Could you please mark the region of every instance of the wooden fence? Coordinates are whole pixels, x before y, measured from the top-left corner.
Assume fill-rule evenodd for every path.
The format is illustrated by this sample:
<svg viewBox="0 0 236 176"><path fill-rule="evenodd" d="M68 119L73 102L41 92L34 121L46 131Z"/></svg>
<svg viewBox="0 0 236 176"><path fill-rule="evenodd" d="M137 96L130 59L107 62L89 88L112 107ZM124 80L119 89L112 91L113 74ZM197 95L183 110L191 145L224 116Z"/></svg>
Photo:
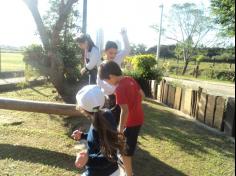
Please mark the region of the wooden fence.
<svg viewBox="0 0 236 176"><path fill-rule="evenodd" d="M227 135L235 137L235 98L230 98L208 94L204 92L202 88L196 90L175 86L163 79L158 85L156 81L149 81L149 90L151 93L151 98L158 100L163 103L174 109L181 111L186 114L211 127L219 130L226 133Z"/></svg>

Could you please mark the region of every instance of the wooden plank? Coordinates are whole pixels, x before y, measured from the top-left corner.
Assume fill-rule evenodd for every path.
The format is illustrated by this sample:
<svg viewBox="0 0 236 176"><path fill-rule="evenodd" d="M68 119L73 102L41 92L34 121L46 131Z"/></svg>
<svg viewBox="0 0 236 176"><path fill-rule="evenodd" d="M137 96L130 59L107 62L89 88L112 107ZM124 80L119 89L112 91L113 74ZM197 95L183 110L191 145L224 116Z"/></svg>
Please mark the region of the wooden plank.
<svg viewBox="0 0 236 176"><path fill-rule="evenodd" d="M178 87L176 87L175 98L174 105L174 109L180 110L181 104L182 92L182 88Z"/></svg>
<svg viewBox="0 0 236 176"><path fill-rule="evenodd" d="M162 102L164 102L164 93L166 81L164 80L162 80L160 85L161 87L161 91L160 89L161 93L160 100Z"/></svg>
<svg viewBox="0 0 236 176"><path fill-rule="evenodd" d="M161 93L162 89L161 91L161 85L158 85L157 88L157 100L159 100L160 102L161 98Z"/></svg>
<svg viewBox="0 0 236 176"><path fill-rule="evenodd" d="M223 116L224 118L225 105L226 99L223 97L217 97L216 100L216 106L214 122L213 127L216 128L220 130L222 130Z"/></svg>
<svg viewBox="0 0 236 176"><path fill-rule="evenodd" d="M197 119L202 122L205 123L205 117L207 102L208 95L205 93L201 93L200 102L199 100L198 109Z"/></svg>
<svg viewBox="0 0 236 176"><path fill-rule="evenodd" d="M186 89L183 88L182 91L182 95L181 102L180 111L183 112L184 112L185 100L185 95Z"/></svg>
<svg viewBox="0 0 236 176"><path fill-rule="evenodd" d="M235 98L229 98L227 103L227 107L225 116L224 121L224 131L227 135L235 137Z"/></svg>
<svg viewBox="0 0 236 176"><path fill-rule="evenodd" d="M164 87L164 91L163 102L165 104L167 104L168 96L169 89L169 85L167 82Z"/></svg>
<svg viewBox="0 0 236 176"><path fill-rule="evenodd" d="M208 95L208 101L206 111L206 115L205 122L208 126L213 127L214 121L215 110L216 106L215 107L216 103L216 97L213 95Z"/></svg>
<svg viewBox="0 0 236 176"><path fill-rule="evenodd" d="M174 86L170 85L169 88L168 94L168 98L167 105L172 108L174 107L175 93L176 90Z"/></svg>
<svg viewBox="0 0 236 176"><path fill-rule="evenodd" d="M198 91L194 90L193 89L192 100L191 111L190 115L195 118L196 118L197 115L196 114L197 110L196 112L197 109L196 106L197 108L198 98Z"/></svg>
<svg viewBox="0 0 236 176"><path fill-rule="evenodd" d="M24 100L20 100L4 98L0 98L0 109L12 110L21 111L32 112L50 114L60 115L75 116L81 116L81 113L77 110L76 109L76 105L74 104L64 104L47 102L43 102Z"/></svg>
<svg viewBox="0 0 236 176"><path fill-rule="evenodd" d="M193 92L192 89L187 89L185 90L184 101L184 107L183 112L186 114L190 115L191 114L192 102L192 96Z"/></svg>
<svg viewBox="0 0 236 176"><path fill-rule="evenodd" d="M152 80L151 83L151 90L152 98L155 99L156 99L156 98L157 92L156 94L157 90L157 84L156 80Z"/></svg>

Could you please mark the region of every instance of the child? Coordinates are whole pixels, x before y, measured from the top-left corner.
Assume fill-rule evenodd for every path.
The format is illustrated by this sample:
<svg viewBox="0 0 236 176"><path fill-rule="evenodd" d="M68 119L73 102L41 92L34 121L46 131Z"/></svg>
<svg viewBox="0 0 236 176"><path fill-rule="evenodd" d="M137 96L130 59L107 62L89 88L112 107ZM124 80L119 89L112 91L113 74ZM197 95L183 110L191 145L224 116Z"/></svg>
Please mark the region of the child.
<svg viewBox="0 0 236 176"><path fill-rule="evenodd" d="M129 55L130 51L130 44L128 39L127 32L124 28L123 30L122 28L121 33L123 39L124 45L124 50L120 50L122 51L118 52L118 46L115 42L111 41L109 41L106 43L105 50L105 60L110 60L115 62L121 67L122 62L123 62L125 57ZM97 80L97 84L101 87L105 94L109 96L114 94L115 88L114 86L110 85L107 83L101 80L98 75ZM114 98L112 97L111 97L112 99Z"/></svg>
<svg viewBox="0 0 236 176"><path fill-rule="evenodd" d="M110 60L115 62L121 67L122 62L123 62L125 57L129 55L130 51L130 44L128 39L127 32L125 29L122 29L121 32L124 44L124 50L120 50L122 51L118 52L118 46L115 42L111 41L109 41L106 43L105 52L106 57L105 58L106 60ZM114 94L115 90L115 86L109 84L104 81L101 80L98 75L97 82L97 84L101 87L103 91L107 96L107 100L106 107L112 110L112 112L116 120L117 124L119 123L120 113L120 107L116 105L116 99Z"/></svg>
<svg viewBox="0 0 236 176"><path fill-rule="evenodd" d="M85 66L81 71L81 74L84 75L87 71L89 74L89 84L96 84L97 67L99 66L101 62L101 58L99 50L95 45L90 36L85 34L81 34L77 39L78 44L79 42L79 46L83 51L84 49L84 55L83 53L84 58L84 62Z"/></svg>
<svg viewBox="0 0 236 176"><path fill-rule="evenodd" d="M72 135L73 138L78 141L82 139L87 140L88 144L88 151L84 153L80 153L76 160L75 164L78 168L82 168L86 165L86 172L81 176L120 176L121 174L117 161L117 156L116 156L118 149L122 154L124 150L124 139L123 135L117 132L116 125L113 117L110 111L105 110L101 109L104 105L105 101L105 97L103 93L99 87L94 85L86 86L80 91L79 91L76 97L78 105L78 108L90 118L92 122L89 132L86 134L79 130L75 131Z"/></svg>
<svg viewBox="0 0 236 176"><path fill-rule="evenodd" d="M138 136L141 128L144 122L144 113L142 107L142 101L144 94L140 87L137 83L133 78L129 77L122 76L122 72L118 64L112 61L109 61L100 65L99 72L99 76L101 80L105 80L108 83L116 87L115 93L116 97L116 103L120 106L121 110L120 121L118 128L118 132L125 134L126 140L127 149L126 150L126 154L122 156L123 161L127 175L128 176L132 176L133 172L132 165L132 156L134 155L137 143Z"/></svg>

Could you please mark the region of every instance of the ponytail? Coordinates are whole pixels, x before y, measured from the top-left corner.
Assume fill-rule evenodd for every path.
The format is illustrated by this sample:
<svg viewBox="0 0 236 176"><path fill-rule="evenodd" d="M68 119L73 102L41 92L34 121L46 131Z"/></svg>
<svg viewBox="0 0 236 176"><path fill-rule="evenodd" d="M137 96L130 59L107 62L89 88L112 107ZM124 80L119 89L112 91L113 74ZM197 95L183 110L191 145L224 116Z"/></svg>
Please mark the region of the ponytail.
<svg viewBox="0 0 236 176"><path fill-rule="evenodd" d="M75 40L79 43L83 43L88 42L88 51L91 52L93 47L96 47L93 41L90 36L91 35L86 34L82 34Z"/></svg>
<svg viewBox="0 0 236 176"><path fill-rule="evenodd" d="M112 128L112 125L105 119L104 115L104 111L100 110L97 110L99 111L94 113L93 124L98 133L99 137L100 146L101 152L108 160L115 161L114 155L115 156L117 152L118 149L122 155L124 154L125 146L125 139L123 134L117 132L117 130Z"/></svg>

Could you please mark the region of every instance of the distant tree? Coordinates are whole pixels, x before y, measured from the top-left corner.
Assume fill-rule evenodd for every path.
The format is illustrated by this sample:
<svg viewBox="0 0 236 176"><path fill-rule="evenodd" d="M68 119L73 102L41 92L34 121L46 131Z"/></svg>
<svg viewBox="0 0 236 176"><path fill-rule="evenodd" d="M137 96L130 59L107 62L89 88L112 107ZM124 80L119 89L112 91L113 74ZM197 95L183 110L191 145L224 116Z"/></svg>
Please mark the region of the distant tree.
<svg viewBox="0 0 236 176"><path fill-rule="evenodd" d="M138 55L145 54L147 49L147 46L143 44L136 44L138 45L134 44L131 44L131 50L130 54L133 55Z"/></svg>
<svg viewBox="0 0 236 176"><path fill-rule="evenodd" d="M169 19L170 23L167 28L166 31L166 38L174 41L178 43L178 48L182 50L182 56L184 60L185 64L185 65L182 72L183 76L185 74L189 63L197 48L204 42L205 42L205 38L210 31L214 30L214 26L212 22L212 20L207 14L206 10L203 8L198 7L196 4L188 3L186 3L182 5L180 4L176 4L172 6L170 20Z"/></svg>
<svg viewBox="0 0 236 176"><path fill-rule="evenodd" d="M216 23L221 25L222 27L222 32L224 36L228 36L230 37L235 36L235 0L211 0L211 8L213 13L216 17L215 21Z"/></svg>
<svg viewBox="0 0 236 176"><path fill-rule="evenodd" d="M175 50L176 46L174 45L161 45L160 52L160 57L163 58L175 58ZM151 54L156 54L157 52L157 46L154 46L152 47L148 49L147 49L146 53Z"/></svg>

